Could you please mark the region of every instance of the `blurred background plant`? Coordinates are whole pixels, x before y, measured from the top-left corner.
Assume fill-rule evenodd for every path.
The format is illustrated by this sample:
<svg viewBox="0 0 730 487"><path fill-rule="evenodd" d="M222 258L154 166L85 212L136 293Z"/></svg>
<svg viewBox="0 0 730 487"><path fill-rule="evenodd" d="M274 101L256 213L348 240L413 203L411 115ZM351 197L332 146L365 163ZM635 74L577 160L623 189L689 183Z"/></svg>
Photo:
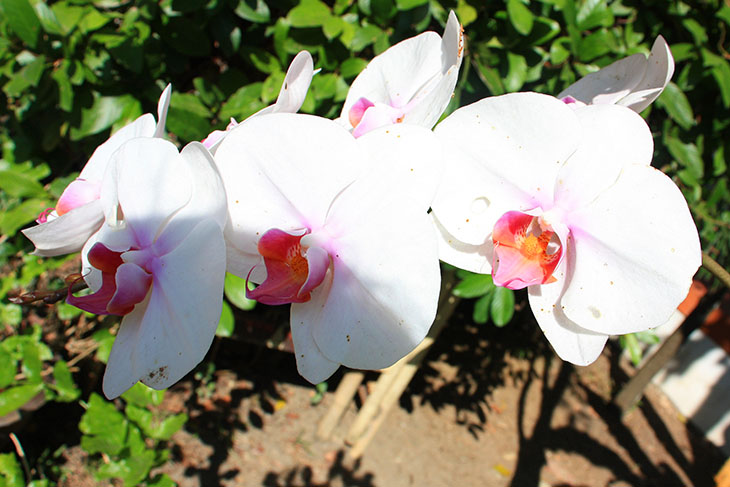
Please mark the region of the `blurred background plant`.
<svg viewBox="0 0 730 487"><path fill-rule="evenodd" d="M119 477L126 484L173 485L168 477L149 478L150 468L165 461L165 440L185 423L184 415L160 420L151 409L161 396L139 391L109 404L93 393L99 389L100 365L112 344L115 320L96 318L65 305L24 307L7 302L8 293L37 288L62 289L65 276L79 270L77 258L40 258L29 255L33 246L17 232L54 204L66 184L73 179L96 147L115 130L154 108L166 83L174 85L166 129L179 145L204 138L213 128L223 129L231 117L241 120L276 100L288 64L299 50L309 50L321 72L315 76L302 111L337 118L350 83L370 59L398 41L430 29L441 33L449 9L455 10L465 30L466 50L459 82L448 112L484 97L527 90L556 94L580 77L626 55L647 51L659 33L670 43L677 65L673 81L645 114L655 138L654 165L671 176L684 192L699 228L704 250L727 268L730 249L730 194L727 175L730 77L727 31L730 26L730 6L721 0L670 1L550 0L514 0L487 2L472 0L163 0L0 0L0 143L0 269L0 416L16 414L36 396L49 403L69 401L87 408L79 424L81 446L91 454L103 456L96 478ZM505 326L525 296L492 285L490 277L461 273L455 294L474 299L473 321ZM226 282L226 298L218 336L227 337L234 333L234 308L249 309L254 305L245 298L243 280L230 277ZM35 466L24 473L13 453L0 457L0 477L8 485L25 485L28 474L40 483L62 474ZM98 428L113 428L120 441L112 445L100 445Z"/></svg>

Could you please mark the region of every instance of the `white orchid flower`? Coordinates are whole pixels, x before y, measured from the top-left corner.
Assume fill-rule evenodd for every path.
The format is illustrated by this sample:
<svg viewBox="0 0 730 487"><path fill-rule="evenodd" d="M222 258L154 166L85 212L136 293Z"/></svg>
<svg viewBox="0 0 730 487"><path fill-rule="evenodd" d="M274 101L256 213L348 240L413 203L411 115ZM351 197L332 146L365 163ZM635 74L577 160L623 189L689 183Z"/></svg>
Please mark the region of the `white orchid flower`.
<svg viewBox="0 0 730 487"><path fill-rule="evenodd" d="M354 136L358 137L373 129L401 122L420 125L430 129L436 124L451 99L456 84L463 55L463 36L462 29L455 14L450 11L443 37L430 31L405 40L391 47L371 60L364 70L354 80L348 93L339 121L351 130Z"/></svg>
<svg viewBox="0 0 730 487"><path fill-rule="evenodd" d="M160 138L165 135L165 125L171 93L171 85L167 85L158 102L158 117L156 123L153 115L148 113L141 116L115 133L95 150L76 180L70 183L63 192L55 208L43 212L36 221L38 225L22 230L23 234L32 241L36 248L32 254L42 256L55 256L79 251L87 241L102 225L104 216L99 199L102 185L102 179L113 153L123 144L129 140L139 137L153 137Z"/></svg>
<svg viewBox="0 0 730 487"><path fill-rule="evenodd" d="M269 113L296 113L301 107L306 97L307 92L314 74L312 55L307 51L301 51L293 59L288 69L277 99L274 104L260 110L247 119ZM225 130L215 130L202 140L203 145L214 154L225 136L234 128L246 121L238 122L232 117Z"/></svg>
<svg viewBox="0 0 730 487"><path fill-rule="evenodd" d="M358 139L333 121L301 114L276 114L251 120L229 133L215 155L226 188L230 214L226 232L229 271L260 284L249 296L267 304L291 303L291 329L299 374L314 384L328 378L340 365L362 369L376 369L389 366L412 350L425 336L435 316L440 283L436 236L427 212L437 184L442 148L431 131L422 127L401 125L374 131Z"/></svg>
<svg viewBox="0 0 730 487"><path fill-rule="evenodd" d="M559 357L582 366L597 359L609 335L642 331L664 323L687 294L693 276L702 260L697 230L681 192L667 176L650 166L654 143L648 127L640 116L622 106L593 105L572 109L554 97L531 93L519 93L484 99L454 112L436 128L435 133L451 151L447 153L445 176L432 205L434 220L441 233L441 260L477 273L492 273L495 284L515 289L528 288L530 306L539 324Z"/></svg>
<svg viewBox="0 0 730 487"><path fill-rule="evenodd" d="M117 397L139 381L157 389L166 388L181 378L203 359L213 339L221 311L225 270L225 247L223 232L227 213L224 187L209 153L200 143L191 143L180 152L172 143L158 138L136 138L125 143L113 154L104 182L101 203L107 211L106 222L84 247L85 279L95 293L79 297L69 295L68 303L97 314L111 314L124 316L110 355L103 381L104 394L109 398Z"/></svg>
<svg viewBox="0 0 730 487"><path fill-rule="evenodd" d="M641 112L659 96L670 81L674 71L674 61L669 46L661 35L655 40L648 58L644 54L638 53L615 62L603 68L580 79L558 95L564 102L578 106L594 104L616 104L625 106L637 112Z"/></svg>

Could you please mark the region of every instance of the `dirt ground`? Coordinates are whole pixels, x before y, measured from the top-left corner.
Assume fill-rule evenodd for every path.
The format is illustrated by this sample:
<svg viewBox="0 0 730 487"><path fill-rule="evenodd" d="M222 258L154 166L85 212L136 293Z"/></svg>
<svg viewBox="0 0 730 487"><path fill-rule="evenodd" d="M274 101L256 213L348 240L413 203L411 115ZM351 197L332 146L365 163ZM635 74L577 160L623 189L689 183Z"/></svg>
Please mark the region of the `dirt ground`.
<svg viewBox="0 0 730 487"><path fill-rule="evenodd" d="M189 381L177 386L163 406L172 411L190 407L191 422L174 437L174 460L163 468L181 487L236 486L497 486L534 487L559 486L710 486L725 457L688 425L658 389L650 386L643 401L623 418L608 402L617 384L626 380L626 367L615 348L609 348L594 365L577 369L558 360L524 312L506 329L474 325L459 315L439 339L398 405L392 410L360 460L350 460L344 438L358 411L358 404L352 403L330 440L319 440L315 433L319 421L330 406L342 371L330 381L330 390L316 407L310 404L315 390L296 376L292 355L229 343L218 349L216 363L224 364L229 360L238 365L233 369L221 369L213 375L216 386L207 397L201 397L199 384ZM240 351L250 356L246 364L240 368ZM361 387L361 398L368 387Z"/></svg>

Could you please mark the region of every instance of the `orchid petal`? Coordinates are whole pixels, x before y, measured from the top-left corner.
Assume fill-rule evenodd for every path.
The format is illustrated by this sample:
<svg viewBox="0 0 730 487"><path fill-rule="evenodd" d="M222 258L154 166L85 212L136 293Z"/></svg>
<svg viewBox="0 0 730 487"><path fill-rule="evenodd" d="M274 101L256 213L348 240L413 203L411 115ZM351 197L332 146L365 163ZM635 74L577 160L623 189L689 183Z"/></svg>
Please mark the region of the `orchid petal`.
<svg viewBox="0 0 730 487"><path fill-rule="evenodd" d="M558 356L562 359L577 365L587 365L595 361L601 353L608 339L608 335L594 332L581 327L567 317L558 303L563 280L559 278L557 282L545 285L529 286L528 291L528 297L532 311L540 327Z"/></svg>
<svg viewBox="0 0 730 487"><path fill-rule="evenodd" d="M115 278L116 284L116 291L109 301L106 307L109 313L123 315L131 312L135 305L143 301L147 294L152 283L152 276L143 269L137 265L132 263L123 263L116 270Z"/></svg>
<svg viewBox="0 0 730 487"><path fill-rule="evenodd" d="M69 211L99 199L101 183L97 181L89 181L81 179L76 179L66 187L58 201L56 208L57 215L61 216Z"/></svg>
<svg viewBox="0 0 730 487"><path fill-rule="evenodd" d="M623 167L632 164L650 165L653 154L653 140L649 127L640 115L623 107L612 105L589 105L575 110L583 130L583 135L579 147L560 170L556 178L555 191L556 204L565 209L580 207L591 202L597 195L615 182Z"/></svg>
<svg viewBox="0 0 730 487"><path fill-rule="evenodd" d="M481 245L473 245L462 242L448 232L439 221L434 212L431 212L432 220L437 230L438 246L438 254L440 260L454 266L475 273L488 274L492 271L491 263L493 259L493 245L490 239Z"/></svg>
<svg viewBox="0 0 730 487"><path fill-rule="evenodd" d="M606 334L622 334L642 330L662 324L685 297L691 283L691 278L701 263L701 251L697 231L682 194L670 178L650 166L634 165L625 168L615 184L599 195L591 204L568 215L567 221L575 248L569 257L572 271L567 277L570 283L561 300L566 316L585 328Z"/></svg>
<svg viewBox="0 0 730 487"><path fill-rule="evenodd" d="M193 182L189 168L182 162L183 158L172 143L158 138L137 138L123 145L113 156L114 167L109 180L117 184L118 190L118 198L126 224L132 228L140 248L149 246L157 237L163 226L171 216L191 200Z"/></svg>
<svg viewBox="0 0 730 487"><path fill-rule="evenodd" d="M23 234L32 241L36 248L32 255L47 257L61 255L78 251L90 237L102 225L103 217L102 204L96 200L74 209L54 219L38 225L22 230Z"/></svg>
<svg viewBox="0 0 730 487"><path fill-rule="evenodd" d="M578 147L581 131L578 118L572 109L553 97L532 93L518 93L484 99L471 105L458 109L438 125L434 132L450 150L445 155L445 170L443 180L432 206L441 223L448 232L464 243L480 246L489 235L494 224L505 212L512 210L526 211L538 206L551 207L553 192L552 183L562 164Z"/></svg>
<svg viewBox="0 0 730 487"><path fill-rule="evenodd" d="M226 187L230 223L226 228L226 240L243 254L256 254L258 238L272 227L287 231L319 228L323 225L331 202L349 184L366 165L357 148L355 139L344 129L331 121L307 115L278 113L251 119L233 130L224 140L216 153L216 162ZM294 156L291 147L298 147L302 150ZM281 134L286 134L287 144L281 144ZM231 265L234 269L238 265L232 261Z"/></svg>
<svg viewBox="0 0 730 487"><path fill-rule="evenodd" d="M157 111L158 115L155 131L153 136L159 138L163 138L166 132L165 128L167 115L167 114L171 97L171 84L168 84L162 93L158 101L158 107Z"/></svg>
<svg viewBox="0 0 730 487"><path fill-rule="evenodd" d="M618 101L619 105L626 106L638 113L642 111L660 95L671 79L674 72L674 61L669 46L661 35L656 38L646 63L646 70L643 77L630 94Z"/></svg>
<svg viewBox="0 0 730 487"><path fill-rule="evenodd" d="M148 113L141 116L131 123L123 127L116 132L104 143L97 147L79 175L79 178L91 181L101 181L114 152L126 142L137 137L153 137L155 130L155 121L153 115Z"/></svg>
<svg viewBox="0 0 730 487"><path fill-rule="evenodd" d="M292 61L288 69L275 104L265 108L256 113L254 116L262 115L268 113L275 113L279 112L288 113L296 113L301 107L305 99L314 73L312 55L307 51L300 51Z"/></svg>
<svg viewBox="0 0 730 487"><path fill-rule="evenodd" d="M170 253L159 258L156 268L152 269L154 280L151 290L145 301L135 306L133 311L124 317L110 355L103 381L103 391L108 398L117 397L141 379L148 386L158 389L166 388L181 378L203 359L213 339L220 315L225 268L225 246L221 230L215 222L202 220L182 243Z"/></svg>
<svg viewBox="0 0 730 487"><path fill-rule="evenodd" d="M403 117L403 111L382 103L377 103L365 111L359 123L353 130L352 135L357 138L372 130L402 121Z"/></svg>

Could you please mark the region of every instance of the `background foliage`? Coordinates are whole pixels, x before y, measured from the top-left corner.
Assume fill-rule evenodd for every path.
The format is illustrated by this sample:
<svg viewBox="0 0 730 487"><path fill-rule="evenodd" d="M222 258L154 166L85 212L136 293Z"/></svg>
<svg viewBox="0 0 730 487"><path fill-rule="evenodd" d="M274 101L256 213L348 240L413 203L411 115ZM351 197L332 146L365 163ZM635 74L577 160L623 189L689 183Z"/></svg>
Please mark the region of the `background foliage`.
<svg viewBox="0 0 730 487"><path fill-rule="evenodd" d="M371 58L401 40L429 29L441 32L449 9L455 10L465 29L466 51L459 82L449 111L487 96L529 90L555 94L581 76L624 56L647 51L658 34L666 37L678 65L672 82L655 104L644 112L655 138L654 165L669 174L683 190L700 230L703 248L727 267L730 249L730 195L727 176L730 73L727 32L730 27L730 6L720 0L671 1L549 0L514 0L487 2L479 0L159 0L0 0L0 141L2 145L0 164L0 318L0 416L10 413L40 393L46 401L79 401L87 409L79 425L83 448L111 460L98 466L98 478L117 476L127 484L172 485L168 478L146 478L151 467L165 461L165 441L186 419L151 419L149 406L159 399L141 392L111 406L93 393L94 385L77 388L73 365L80 360L102 361L112 341L113 322L97 321L79 338L92 340L95 353L81 356L51 337L58 327L93 319L68 306L40 311L35 323L26 318L28 310L7 302L8 292L41 284L61 288L63 273L74 272L67 259L42 259L27 255L33 248L17 231L54 203L94 150L111 132L146 112L155 112L158 97L167 82L174 86L167 128L179 144L204 138L213 128L225 128L230 117L240 120L276 100L288 63L302 48L311 51L319 72L301 111L333 118L339 115L349 84ZM502 326L511 319L515 298L511 291L494 288L489 277L463 275L456 292L466 298L476 298L473 320ZM9 485L23 485L23 472L13 455L0 457L0 477ZM226 295L234 307L249 308L240 282L230 277L226 283ZM234 326L233 310L226 303L218 335L230 336ZM113 445L102 444L100 428L112 428L120 440Z"/></svg>

